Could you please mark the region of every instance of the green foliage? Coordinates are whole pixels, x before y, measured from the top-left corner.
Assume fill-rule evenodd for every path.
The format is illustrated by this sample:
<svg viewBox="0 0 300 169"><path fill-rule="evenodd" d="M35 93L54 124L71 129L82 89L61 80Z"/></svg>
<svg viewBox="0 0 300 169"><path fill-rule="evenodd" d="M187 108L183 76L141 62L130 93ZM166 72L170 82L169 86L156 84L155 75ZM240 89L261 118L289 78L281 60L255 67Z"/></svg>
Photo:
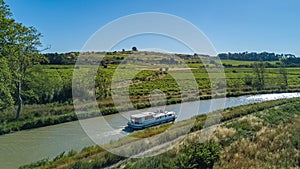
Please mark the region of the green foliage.
<svg viewBox="0 0 300 169"><path fill-rule="evenodd" d="M151 137L158 134L162 133L168 129L170 126L171 128L171 124L164 124L166 125L162 125L158 127L154 127L148 128L144 130L141 132L136 132L131 134L130 136L136 138L146 138Z"/></svg>
<svg viewBox="0 0 300 169"><path fill-rule="evenodd" d="M11 87L12 81L12 77L8 67L7 62L5 58L0 58L0 95L0 110L3 110L12 106L14 102L12 95L12 93L10 89L14 87L12 85Z"/></svg>
<svg viewBox="0 0 300 169"><path fill-rule="evenodd" d="M109 94L110 96L109 90L110 92L110 85L109 80L106 73L102 70L99 68L97 72L96 79L95 79L96 95L97 99L104 98L106 98Z"/></svg>
<svg viewBox="0 0 300 169"><path fill-rule="evenodd" d="M253 84L255 85L253 86L259 90L261 90L265 88L265 63L261 62L257 63L253 63L252 68L253 66L253 73L255 77L254 80Z"/></svg>
<svg viewBox="0 0 300 169"><path fill-rule="evenodd" d="M71 52L67 53L64 53L60 54L56 53L51 53L43 54L46 59L47 57L47 61L46 62L42 62L42 64L46 64L49 63L47 64L64 65L75 64L76 62L77 57L78 59L79 53L80 52Z"/></svg>
<svg viewBox="0 0 300 169"><path fill-rule="evenodd" d="M286 57L290 58L294 58L295 56L291 54L278 54L265 52L259 53L253 52L249 53L247 52L244 52L240 53L224 53L218 54L219 58L224 59L240 60L245 61L278 61L282 58Z"/></svg>
<svg viewBox="0 0 300 169"><path fill-rule="evenodd" d="M282 89L286 89L288 86L288 82L287 71L285 67L284 69L283 65L281 68L280 66L279 72L281 76L280 80L281 79L282 79L281 82L281 87Z"/></svg>
<svg viewBox="0 0 300 169"><path fill-rule="evenodd" d="M206 142L204 143L194 143L186 145L182 148L178 163L178 168L187 169L199 168L208 169L212 169L214 164L219 158L219 154L221 150L221 147L217 144L213 142Z"/></svg>
<svg viewBox="0 0 300 169"><path fill-rule="evenodd" d="M289 57L281 59L281 63L282 61L285 65L293 67L299 67L300 63L300 58L298 57L293 56L289 56Z"/></svg>
<svg viewBox="0 0 300 169"><path fill-rule="evenodd" d="M29 129L47 126L72 121L74 121L78 119L75 113L71 113L67 114L64 114L56 116L44 116L31 119L32 118L25 120L12 121L10 122L4 121L4 123L1 123L0 128L0 135L5 134L16 131Z"/></svg>
<svg viewBox="0 0 300 169"><path fill-rule="evenodd" d="M245 80L244 78L245 85L250 86L252 87L253 83L253 79L251 75L245 75Z"/></svg>
<svg viewBox="0 0 300 169"><path fill-rule="evenodd" d="M47 72L40 66L35 66L27 72L27 76L26 81L24 88L23 96L25 100L25 103L31 104L36 103L41 104L50 103L56 101L58 101L57 97L61 92L64 86L65 88L63 81L57 71L55 71L51 72L51 74ZM63 99L67 100L67 96Z"/></svg>

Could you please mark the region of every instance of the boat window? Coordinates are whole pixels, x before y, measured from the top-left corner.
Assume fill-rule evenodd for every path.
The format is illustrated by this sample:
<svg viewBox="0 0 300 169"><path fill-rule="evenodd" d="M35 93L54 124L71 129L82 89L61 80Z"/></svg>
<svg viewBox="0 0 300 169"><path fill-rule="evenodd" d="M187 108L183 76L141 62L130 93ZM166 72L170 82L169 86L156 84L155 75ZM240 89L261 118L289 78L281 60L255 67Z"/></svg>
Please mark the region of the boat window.
<svg viewBox="0 0 300 169"><path fill-rule="evenodd" d="M145 120L149 120L153 119L153 116L147 116L146 115Z"/></svg>
<svg viewBox="0 0 300 169"><path fill-rule="evenodd" d="M132 118L132 122L137 124L141 123L141 118Z"/></svg>

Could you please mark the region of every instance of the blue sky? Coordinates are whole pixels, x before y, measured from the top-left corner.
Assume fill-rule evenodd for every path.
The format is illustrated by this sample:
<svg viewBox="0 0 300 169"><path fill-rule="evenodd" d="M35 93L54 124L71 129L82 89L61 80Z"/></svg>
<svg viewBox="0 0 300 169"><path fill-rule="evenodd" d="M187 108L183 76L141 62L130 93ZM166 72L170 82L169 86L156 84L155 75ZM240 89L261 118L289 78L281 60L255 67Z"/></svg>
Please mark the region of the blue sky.
<svg viewBox="0 0 300 169"><path fill-rule="evenodd" d="M122 0L118 1L114 0L6 0L12 11L16 20L23 23L27 26L35 26L43 35L42 41L44 45L51 45L51 49L46 52L60 52L79 51L91 35L106 24L120 17L135 13L148 12L160 12L172 14L178 16L187 20L199 28L210 40L218 52L227 52L252 51L259 52L264 51L280 53L291 53L300 56L300 1L296 0L189 0ZM122 47L129 50L133 45L139 48L151 48L151 38L147 37L148 45L142 45L142 38L128 40ZM172 52L185 52L184 48L167 48L166 50Z"/></svg>

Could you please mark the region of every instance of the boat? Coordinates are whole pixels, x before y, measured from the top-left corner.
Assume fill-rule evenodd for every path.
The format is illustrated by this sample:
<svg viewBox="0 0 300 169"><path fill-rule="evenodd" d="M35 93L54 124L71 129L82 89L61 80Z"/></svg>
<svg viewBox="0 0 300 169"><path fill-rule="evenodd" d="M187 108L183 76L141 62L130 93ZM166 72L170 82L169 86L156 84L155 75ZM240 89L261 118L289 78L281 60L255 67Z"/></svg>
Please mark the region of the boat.
<svg viewBox="0 0 300 169"><path fill-rule="evenodd" d="M142 129L153 126L173 121L177 118L177 114L175 112L171 111L166 111L160 110L156 112L144 112L137 114L135 114L130 116L130 120L127 125L128 125L129 128L134 129Z"/></svg>

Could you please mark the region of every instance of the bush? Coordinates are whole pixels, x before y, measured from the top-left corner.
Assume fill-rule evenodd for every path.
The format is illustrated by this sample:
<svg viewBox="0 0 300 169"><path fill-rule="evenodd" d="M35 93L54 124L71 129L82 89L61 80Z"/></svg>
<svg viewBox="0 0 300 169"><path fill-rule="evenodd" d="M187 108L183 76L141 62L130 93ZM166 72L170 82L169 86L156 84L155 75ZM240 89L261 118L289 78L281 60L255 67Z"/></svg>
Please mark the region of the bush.
<svg viewBox="0 0 300 169"><path fill-rule="evenodd" d="M181 150L181 154L179 158L178 164L179 168L195 168L208 169L212 169L214 164L219 158L219 154L221 150L221 147L217 144L213 142L207 142L203 143L193 143L188 145L184 145L183 149Z"/></svg>

